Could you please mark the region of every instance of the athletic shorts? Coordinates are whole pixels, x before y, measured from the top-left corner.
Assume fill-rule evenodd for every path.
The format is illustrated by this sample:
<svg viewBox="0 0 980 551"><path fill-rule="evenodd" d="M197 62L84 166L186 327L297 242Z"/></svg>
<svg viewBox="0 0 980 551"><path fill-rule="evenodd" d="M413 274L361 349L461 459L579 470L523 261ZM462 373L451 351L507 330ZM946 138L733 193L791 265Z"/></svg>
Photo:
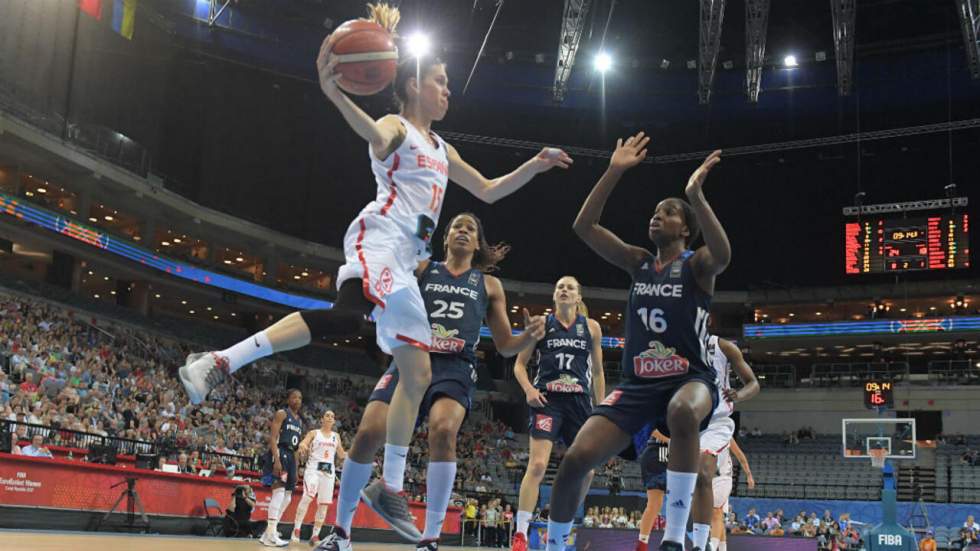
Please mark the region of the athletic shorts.
<svg viewBox="0 0 980 551"><path fill-rule="evenodd" d="M356 218L349 227L344 239L345 264L339 268L336 284L338 289L348 279L361 278L364 296L376 305L372 315L376 322L377 342L380 349L387 354L399 346L412 345L428 351L431 343L431 331L426 310L414 272L419 260L427 257L422 248L422 241L413 235L409 234L390 218L376 214L366 214Z"/></svg>
<svg viewBox="0 0 980 551"><path fill-rule="evenodd" d="M666 452L668 448L655 443L651 443L646 445L638 460L640 467L642 479L647 490L655 490L666 491L667 454Z"/></svg>
<svg viewBox="0 0 980 551"><path fill-rule="evenodd" d="M639 384L627 382L619 384L591 414L605 416L627 434L634 435L642 430L649 424L665 435L669 436L666 419L667 406L677 390L692 381L698 381L707 387L712 403L709 411L713 412L717 406L718 395L714 380L705 374L694 373L682 379L668 379L650 383ZM636 459L638 451L633 443L625 449L621 455L627 459ZM705 430L711 418L710 414L703 419L699 431Z"/></svg>
<svg viewBox="0 0 980 551"><path fill-rule="evenodd" d="M726 506L732 491L733 481L732 476L717 476L712 480L713 494L713 508L722 508Z"/></svg>
<svg viewBox="0 0 980 551"><path fill-rule="evenodd" d="M297 465L294 451L287 448L279 447L278 450L282 467L282 473L279 480L284 483L286 490L291 492L296 488L298 475L297 470ZM261 481L264 486L271 486L275 480L273 469L274 464L272 459L271 452L266 451L261 458L262 466L263 464Z"/></svg>
<svg viewBox="0 0 980 551"><path fill-rule="evenodd" d="M319 471L315 468L307 468L304 472L303 484L304 496L313 497L317 497L317 504L332 504L335 485L335 475Z"/></svg>
<svg viewBox="0 0 980 551"><path fill-rule="evenodd" d="M529 433L531 437L548 440L555 442L562 440L566 446L570 446L581 428L592 412L592 404L589 394L544 392L545 396L548 401L543 408L530 407L529 424Z"/></svg>
<svg viewBox="0 0 980 551"><path fill-rule="evenodd" d="M728 448L734 435L735 423L730 417L725 416L711 419L707 428L702 431L700 435L700 448L702 453L706 453L717 457L721 453Z"/></svg>
<svg viewBox="0 0 980 551"><path fill-rule="evenodd" d="M420 405L418 423L427 418L432 406L437 399L444 396L457 401L469 412L472 405L476 388L477 374L474 365L469 361L459 356L434 353L430 355L432 370L432 379ZM379 380L369 398L368 402L379 401L389 404L400 377L396 366L393 362Z"/></svg>

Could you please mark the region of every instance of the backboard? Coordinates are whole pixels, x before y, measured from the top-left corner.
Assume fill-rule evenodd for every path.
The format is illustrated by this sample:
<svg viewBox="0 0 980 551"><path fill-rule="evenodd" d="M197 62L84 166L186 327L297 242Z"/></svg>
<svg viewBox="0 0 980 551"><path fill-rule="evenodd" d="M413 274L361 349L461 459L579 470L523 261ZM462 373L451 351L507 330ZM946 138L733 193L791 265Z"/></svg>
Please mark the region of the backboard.
<svg viewBox="0 0 980 551"><path fill-rule="evenodd" d="M870 459L872 449L886 449L886 459L909 460L916 458L916 429L915 418L853 418L851 419L842 419L842 453L845 458L863 458Z"/></svg>

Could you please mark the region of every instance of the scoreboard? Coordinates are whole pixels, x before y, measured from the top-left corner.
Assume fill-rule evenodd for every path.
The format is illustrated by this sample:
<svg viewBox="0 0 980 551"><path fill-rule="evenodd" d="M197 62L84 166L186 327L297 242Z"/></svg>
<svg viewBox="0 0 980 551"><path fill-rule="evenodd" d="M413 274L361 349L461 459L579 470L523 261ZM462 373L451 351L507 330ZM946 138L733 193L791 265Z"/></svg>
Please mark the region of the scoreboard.
<svg viewBox="0 0 980 551"><path fill-rule="evenodd" d="M969 227L968 214L948 214L917 218L892 219L880 217L870 217L859 222L847 223L845 227L845 269L847 274L881 273L966 268L970 266L969 249Z"/></svg>
<svg viewBox="0 0 980 551"><path fill-rule="evenodd" d="M890 409L894 407L893 390L893 383L889 381L870 380L865 382L864 403L865 407L869 409Z"/></svg>

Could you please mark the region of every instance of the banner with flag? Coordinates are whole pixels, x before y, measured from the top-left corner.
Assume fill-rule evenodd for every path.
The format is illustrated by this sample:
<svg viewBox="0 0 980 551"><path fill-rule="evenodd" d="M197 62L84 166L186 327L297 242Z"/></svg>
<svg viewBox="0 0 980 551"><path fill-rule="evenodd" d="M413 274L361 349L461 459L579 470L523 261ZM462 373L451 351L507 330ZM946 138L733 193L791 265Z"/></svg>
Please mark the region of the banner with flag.
<svg viewBox="0 0 980 551"><path fill-rule="evenodd" d="M112 28L118 33L125 38L131 40L134 33L135 21L135 17L138 0L114 0L112 23Z"/></svg>
<svg viewBox="0 0 980 551"><path fill-rule="evenodd" d="M79 0L79 7L81 11L94 18L97 20L101 20L102 8L102 0Z"/></svg>

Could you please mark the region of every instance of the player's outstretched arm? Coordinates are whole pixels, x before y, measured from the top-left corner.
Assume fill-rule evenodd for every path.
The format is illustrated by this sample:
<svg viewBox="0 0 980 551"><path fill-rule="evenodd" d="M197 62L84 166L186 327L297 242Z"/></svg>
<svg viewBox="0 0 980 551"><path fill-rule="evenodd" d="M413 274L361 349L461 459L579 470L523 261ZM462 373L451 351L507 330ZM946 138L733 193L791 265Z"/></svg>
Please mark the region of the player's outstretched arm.
<svg viewBox="0 0 980 551"><path fill-rule="evenodd" d="M489 299L489 306L487 312L487 323L490 330L492 339L497 350L503 357L510 357L528 348L532 347L544 336L545 320L543 316L530 316L528 311L524 309L525 330L519 335L513 335L506 311L506 297L500 280L496 277L487 275L484 279Z"/></svg>
<svg viewBox="0 0 980 551"><path fill-rule="evenodd" d="M594 396L594 404L599 406L605 397L605 381L603 361L602 342L602 331L601 327L597 321L593 319L588 319L589 327L592 339L591 366Z"/></svg>
<svg viewBox="0 0 980 551"><path fill-rule="evenodd" d="M740 402L748 400L757 395L761 389L760 385L751 367L745 360L740 350L731 342L724 339L718 339L718 344L724 354L733 368L736 374L742 383L742 387L738 390L730 389L726 390L726 397L733 402Z"/></svg>
<svg viewBox="0 0 980 551"><path fill-rule="evenodd" d="M461 158L457 150L447 143L447 151L449 163L449 178L481 200L487 203L492 203L515 192L530 181L536 175L557 166L566 169L574 162L565 152L557 148L544 148L535 156L510 173L493 179L487 178Z"/></svg>
<svg viewBox="0 0 980 551"><path fill-rule="evenodd" d="M647 152L646 147L650 139L641 132L625 141L621 139L617 140L617 146L611 158L610 166L596 184L583 204L573 224L573 230L589 247L607 261L632 274L650 254L647 250L626 243L608 229L598 224L609 196L625 172L642 161Z"/></svg>
<svg viewBox="0 0 980 551"><path fill-rule="evenodd" d="M341 75L335 71L337 59L329 50L330 37L326 37L322 45L316 61L321 89L329 100L336 106L345 120L354 132L369 143L375 156L380 159L386 159L403 140L407 130L394 115L389 115L375 121L349 98L336 84Z"/></svg>
<svg viewBox="0 0 980 551"><path fill-rule="evenodd" d="M685 189L685 193L693 209L703 235L705 246L698 249L693 260L696 275L701 286L706 292L713 292L714 277L722 272L729 265L731 258L731 246L726 233L710 206L707 202L703 192L703 184L710 170L721 161L721 150L714 150L691 176Z"/></svg>

